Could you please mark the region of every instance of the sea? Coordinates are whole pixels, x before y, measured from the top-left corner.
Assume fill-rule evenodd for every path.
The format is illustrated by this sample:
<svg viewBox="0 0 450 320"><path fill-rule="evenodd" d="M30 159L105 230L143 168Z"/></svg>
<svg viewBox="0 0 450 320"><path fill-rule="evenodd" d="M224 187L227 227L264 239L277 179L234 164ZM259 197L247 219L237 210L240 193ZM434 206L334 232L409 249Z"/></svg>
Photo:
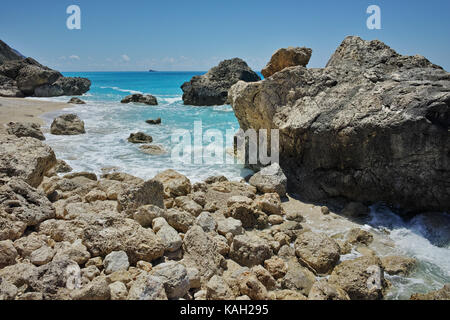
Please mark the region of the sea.
<svg viewBox="0 0 450 320"><path fill-rule="evenodd" d="M212 163L175 160L170 151L180 142L173 138L175 130L193 133L195 124L201 122L203 132L214 130L225 135L227 131L238 131L239 125L231 106L198 107L183 105L181 85L196 75L200 75L205 72L78 72L76 73L64 73L65 76L89 78L92 82L91 90L79 98L85 101L86 105L70 105L65 109L43 115L48 129L54 117L64 113L75 113L85 122L86 134L75 136L57 136L46 133L47 143L53 148L58 158L64 160L76 171L87 171L99 174L106 171L115 170L125 172L146 179L150 179L163 170L174 169L188 177L193 182L201 181L210 176L223 175L232 180L240 180L253 172L238 163L231 164L222 162ZM385 276L393 285L386 299L409 299L412 293L424 293L442 288L444 284L450 283L450 217L448 213L423 214L407 218L399 216L387 208L375 203L371 208L370 216L361 224L364 229L380 234L393 243L392 250L382 253L386 255L404 255L418 259L417 269L409 276ZM128 135L139 131L153 136L153 143L164 147L169 153L161 155L149 155L142 152L137 145L127 142ZM151 94L158 98L159 106L150 106L139 104L120 104L121 99L132 93ZM212 140L205 139L199 144L192 143L192 150L207 149ZM162 125L148 125L145 120L162 118ZM46 100L67 102L69 97L57 97ZM222 143L225 149L231 148L231 142L224 139Z"/></svg>

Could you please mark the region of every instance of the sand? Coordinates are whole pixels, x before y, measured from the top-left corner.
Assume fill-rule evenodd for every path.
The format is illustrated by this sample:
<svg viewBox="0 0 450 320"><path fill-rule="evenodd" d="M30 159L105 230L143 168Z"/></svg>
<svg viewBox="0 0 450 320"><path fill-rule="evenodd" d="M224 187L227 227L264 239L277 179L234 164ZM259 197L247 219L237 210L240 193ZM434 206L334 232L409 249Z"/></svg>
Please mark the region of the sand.
<svg viewBox="0 0 450 320"><path fill-rule="evenodd" d="M22 98L8 98L0 97L0 131L4 131L5 125L10 122L33 122L45 125L44 120L40 116L45 113L63 109L71 106L66 103L44 101Z"/></svg>

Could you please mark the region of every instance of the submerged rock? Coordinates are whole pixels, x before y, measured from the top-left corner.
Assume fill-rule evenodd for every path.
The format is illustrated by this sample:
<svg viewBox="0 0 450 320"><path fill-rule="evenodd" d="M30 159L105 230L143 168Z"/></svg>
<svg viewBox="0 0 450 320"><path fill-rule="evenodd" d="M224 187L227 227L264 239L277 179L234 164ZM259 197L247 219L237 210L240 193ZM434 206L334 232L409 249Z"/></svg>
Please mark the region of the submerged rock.
<svg viewBox="0 0 450 320"><path fill-rule="evenodd" d="M152 119L146 120L146 123L149 124L153 125L160 124L161 124L162 120L161 122L161 118L156 118L158 119Z"/></svg>
<svg viewBox="0 0 450 320"><path fill-rule="evenodd" d="M131 143L138 144L149 143L153 142L153 138L150 136L142 132L138 132L136 133L132 133L127 140Z"/></svg>
<svg viewBox="0 0 450 320"><path fill-rule="evenodd" d="M262 81L253 83L239 82L229 90L230 100L242 129L280 129L280 164L289 180L291 188L307 200L314 201L340 197L362 202L383 202L412 211L448 211L450 207L449 185L450 177L449 157L450 149L450 136L448 132L450 125L450 75L440 67L433 64L421 56L402 56L380 41L365 41L357 37L348 37L342 43L324 69L307 69L301 66L287 68Z"/></svg>
<svg viewBox="0 0 450 320"><path fill-rule="evenodd" d="M153 95L134 94L127 96L121 100L122 101L120 102L125 104L133 102L134 103L141 103L149 105L158 105L157 99Z"/></svg>
<svg viewBox="0 0 450 320"><path fill-rule="evenodd" d="M167 153L167 152L162 146L156 145L144 145L140 146L140 149L143 153L151 155L163 155Z"/></svg>
<svg viewBox="0 0 450 320"><path fill-rule="evenodd" d="M227 103L228 91L232 85L241 80L247 82L252 82L261 80L259 76L249 68L246 62L238 58L234 58L234 59L222 61L219 65L209 70L205 75L199 76L195 76L188 82L184 83L181 87L183 91L183 100L186 105L204 106L223 105Z"/></svg>
<svg viewBox="0 0 450 320"><path fill-rule="evenodd" d="M51 134L56 135L78 135L86 133L84 126L84 122L75 114L65 114L55 118L51 126Z"/></svg>

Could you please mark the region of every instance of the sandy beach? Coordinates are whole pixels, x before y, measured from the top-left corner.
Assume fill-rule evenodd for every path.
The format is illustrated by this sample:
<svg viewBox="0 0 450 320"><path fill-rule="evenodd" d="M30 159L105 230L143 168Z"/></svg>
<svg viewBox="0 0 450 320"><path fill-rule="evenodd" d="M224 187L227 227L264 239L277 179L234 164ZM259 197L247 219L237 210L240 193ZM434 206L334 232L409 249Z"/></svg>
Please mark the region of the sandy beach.
<svg viewBox="0 0 450 320"><path fill-rule="evenodd" d="M0 97L0 131L3 131L6 123L12 122L35 122L44 125L44 120L40 116L45 113L65 108L69 106L68 104L56 102L44 101L22 98L8 98Z"/></svg>

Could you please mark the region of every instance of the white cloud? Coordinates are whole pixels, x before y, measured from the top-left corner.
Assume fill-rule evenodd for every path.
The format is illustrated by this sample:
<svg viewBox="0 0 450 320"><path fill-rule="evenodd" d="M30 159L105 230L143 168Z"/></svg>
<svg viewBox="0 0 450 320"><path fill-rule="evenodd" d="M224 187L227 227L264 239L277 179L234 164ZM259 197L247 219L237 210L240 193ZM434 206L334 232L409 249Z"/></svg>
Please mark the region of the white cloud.
<svg viewBox="0 0 450 320"><path fill-rule="evenodd" d="M68 59L75 60L80 60L80 57L76 55L72 55L68 57L70 58Z"/></svg>
<svg viewBox="0 0 450 320"><path fill-rule="evenodd" d="M129 56L125 54L124 54L121 56L122 58L125 62L129 62L131 60Z"/></svg>

